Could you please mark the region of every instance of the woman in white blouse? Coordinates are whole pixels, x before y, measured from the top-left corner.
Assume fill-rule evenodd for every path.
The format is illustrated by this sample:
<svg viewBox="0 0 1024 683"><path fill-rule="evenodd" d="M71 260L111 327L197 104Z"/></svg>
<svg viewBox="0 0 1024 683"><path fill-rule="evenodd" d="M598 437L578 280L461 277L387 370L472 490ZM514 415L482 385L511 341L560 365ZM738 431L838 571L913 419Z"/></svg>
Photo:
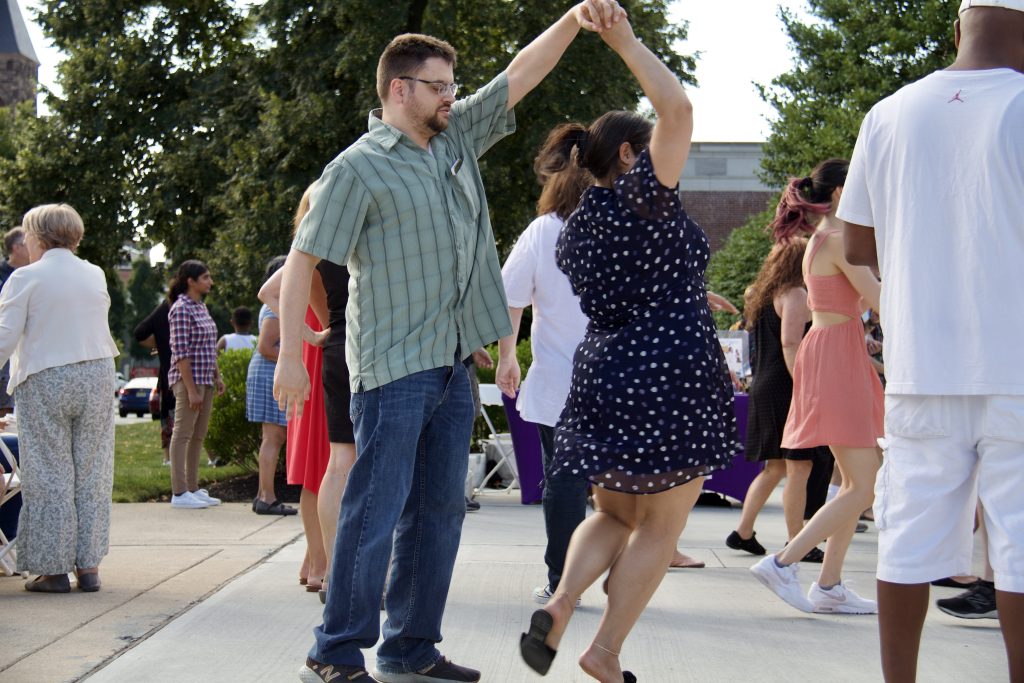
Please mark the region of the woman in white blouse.
<svg viewBox="0 0 1024 683"><path fill-rule="evenodd" d="M0 364L11 358L11 375L8 392L16 395L21 459L23 504L17 538L17 569L37 575L24 585L32 592L67 593L71 588L68 573L76 572L78 588L90 593L100 588L98 565L108 551L114 452L114 412L110 401L115 385L114 357L119 354L106 322L110 301L103 271L73 254L84 234L82 218L67 204L49 204L30 209L23 221L31 263L14 271L0 294Z"/></svg>

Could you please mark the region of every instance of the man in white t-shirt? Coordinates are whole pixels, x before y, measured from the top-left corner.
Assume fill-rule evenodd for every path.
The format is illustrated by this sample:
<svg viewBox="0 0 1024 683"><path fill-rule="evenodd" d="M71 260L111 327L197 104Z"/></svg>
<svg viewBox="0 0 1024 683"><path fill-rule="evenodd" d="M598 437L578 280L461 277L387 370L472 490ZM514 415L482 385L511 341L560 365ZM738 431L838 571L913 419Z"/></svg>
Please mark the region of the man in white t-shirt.
<svg viewBox="0 0 1024 683"><path fill-rule="evenodd" d="M881 323L886 335L886 397L885 462L876 483L875 517L879 532L878 597L883 672L887 681L914 681L930 580L971 572L973 515L978 496L983 503L1000 620L1008 653L1011 681L1024 681L1024 455L1024 364L1013 355L1024 333L1024 0L963 1L955 28L958 55L954 64L900 90L874 107L863 122L837 215L845 221L846 257L853 264L880 266L882 278Z"/></svg>

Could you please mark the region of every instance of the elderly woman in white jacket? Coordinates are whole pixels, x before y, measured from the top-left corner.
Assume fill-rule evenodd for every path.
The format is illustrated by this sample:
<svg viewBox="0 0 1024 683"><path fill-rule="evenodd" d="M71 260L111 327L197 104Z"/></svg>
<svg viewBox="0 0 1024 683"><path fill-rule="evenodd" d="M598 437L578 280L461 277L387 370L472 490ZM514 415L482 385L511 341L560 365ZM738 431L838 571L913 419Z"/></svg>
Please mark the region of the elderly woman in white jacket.
<svg viewBox="0 0 1024 683"><path fill-rule="evenodd" d="M14 271L0 294L0 364L11 358L11 375L8 391L16 396L21 458L23 503L17 539L17 569L37 575L24 585L28 591L66 594L71 588L68 574L75 571L80 590L91 592L100 589L98 565L108 551L114 448L113 396L115 381L114 357L119 354L106 322L110 303L103 271L73 254L84 234L82 219L73 208L62 203L33 207L23 219L31 263Z"/></svg>

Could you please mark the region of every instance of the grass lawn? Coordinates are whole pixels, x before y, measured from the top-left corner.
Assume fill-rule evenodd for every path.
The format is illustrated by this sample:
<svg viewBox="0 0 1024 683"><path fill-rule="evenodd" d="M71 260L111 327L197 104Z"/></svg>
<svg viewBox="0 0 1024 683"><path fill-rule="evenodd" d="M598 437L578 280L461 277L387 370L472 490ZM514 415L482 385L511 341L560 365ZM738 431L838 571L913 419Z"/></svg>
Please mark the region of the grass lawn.
<svg viewBox="0 0 1024 683"><path fill-rule="evenodd" d="M162 465L163 454L160 445L160 435L159 420L140 420L138 424L115 426L115 460L113 494L113 502L144 502L170 497L170 468ZM201 485L248 473L244 468L234 465L214 468L205 466L205 453L202 457L199 475Z"/></svg>

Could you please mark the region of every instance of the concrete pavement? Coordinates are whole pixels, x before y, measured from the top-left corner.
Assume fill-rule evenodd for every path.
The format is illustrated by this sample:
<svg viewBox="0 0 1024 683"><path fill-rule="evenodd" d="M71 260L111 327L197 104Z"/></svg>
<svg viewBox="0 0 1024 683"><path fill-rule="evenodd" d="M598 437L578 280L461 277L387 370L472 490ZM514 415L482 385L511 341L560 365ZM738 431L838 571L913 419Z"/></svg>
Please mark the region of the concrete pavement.
<svg viewBox="0 0 1024 683"><path fill-rule="evenodd" d="M105 590L96 595L50 596L18 595L12 579L0 579L0 602L6 631L8 603L19 602L18 656L12 659L6 646L0 653L0 681L67 681L85 676L92 683L135 681L294 681L312 641L311 629L320 622L320 603L295 583L304 548L297 519L257 518L240 505L205 511L194 517L158 504L115 505L115 544L104 568ZM783 604L747 573L755 557L725 548L723 540L738 519L739 509L697 508L679 547L708 563L708 569L671 571L623 648L622 663L643 681L809 680L880 681L876 619L872 616L804 615ZM543 523L539 506L523 507L504 494L487 493L481 511L468 516L445 618L443 652L454 660L483 670L483 681L517 683L541 680L518 661L517 640L535 606L528 598L532 588L543 581ZM995 621L961 621L932 608L926 629L919 681L1007 680L1002 640ZM598 585L586 592L547 681L589 681L574 663L596 631L604 601ZM848 558L846 575L863 595L874 595L875 531L857 535ZM758 538L772 550L784 540L779 489L758 522ZM807 565L802 576L807 586L814 577L814 566ZM954 590L933 589L933 598L954 595ZM88 600L109 600L103 609Z"/></svg>

